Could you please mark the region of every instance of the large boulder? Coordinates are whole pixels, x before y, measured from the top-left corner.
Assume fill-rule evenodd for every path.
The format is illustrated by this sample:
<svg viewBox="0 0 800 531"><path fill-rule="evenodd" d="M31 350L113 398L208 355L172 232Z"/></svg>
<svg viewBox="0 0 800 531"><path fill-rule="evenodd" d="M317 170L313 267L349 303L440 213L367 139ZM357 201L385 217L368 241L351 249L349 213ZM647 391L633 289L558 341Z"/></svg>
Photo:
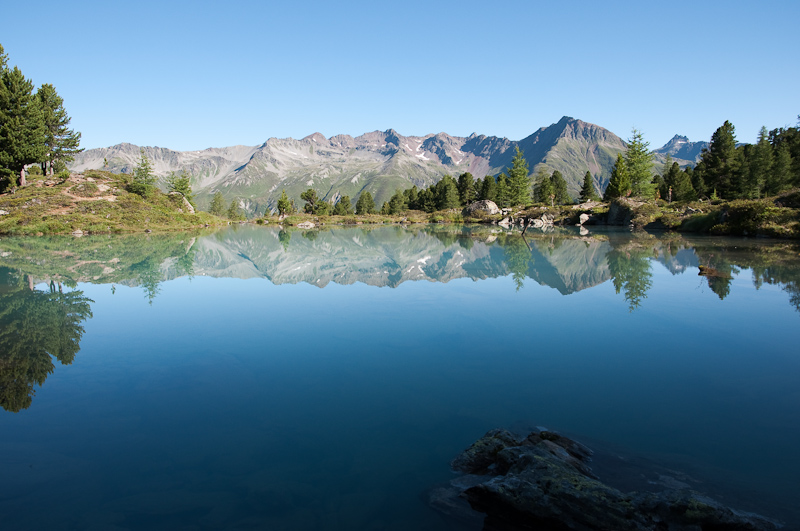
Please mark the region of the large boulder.
<svg viewBox="0 0 800 531"><path fill-rule="evenodd" d="M466 216L473 215L477 212L483 212L489 215L492 215L500 213L500 210L494 202L489 200L480 200L472 203L463 209L462 215Z"/></svg>
<svg viewBox="0 0 800 531"><path fill-rule="evenodd" d="M450 491L467 500L473 509L485 513L484 530L516 529L654 531L658 530L687 531L713 530L718 531L773 530L781 527L778 523L758 515L736 511L690 489L683 482L661 492L623 492L600 481L589 467L592 450L575 441L547 430L535 430L526 437L520 437L504 430L492 430L467 449L452 462L453 470L466 474L451 482ZM446 513L456 512L457 504L446 502L445 490L440 488L431 502Z"/></svg>

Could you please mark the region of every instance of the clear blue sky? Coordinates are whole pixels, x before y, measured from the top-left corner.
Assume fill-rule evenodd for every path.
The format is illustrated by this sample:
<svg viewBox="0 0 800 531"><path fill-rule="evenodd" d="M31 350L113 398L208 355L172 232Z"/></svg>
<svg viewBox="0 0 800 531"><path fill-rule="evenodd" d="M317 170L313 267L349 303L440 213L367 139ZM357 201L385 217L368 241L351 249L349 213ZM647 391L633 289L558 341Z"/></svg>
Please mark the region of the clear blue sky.
<svg viewBox="0 0 800 531"><path fill-rule="evenodd" d="M271 137L301 138L312 133L354 135L393 128L405 136L444 132L465 137L474 132L520 139L566 115L604 126L625 139L636 126L653 147L660 147L676 133L704 141L727 119L735 125L738 141L754 142L760 128L796 125L800 107L800 40L797 33L800 10L799 1L588 2L486 1L327 2L205 1L70 2L45 0L33 3L3 2L0 41L9 57L37 85L54 84L87 148L103 147L122 142L187 150L243 144L256 145Z"/></svg>

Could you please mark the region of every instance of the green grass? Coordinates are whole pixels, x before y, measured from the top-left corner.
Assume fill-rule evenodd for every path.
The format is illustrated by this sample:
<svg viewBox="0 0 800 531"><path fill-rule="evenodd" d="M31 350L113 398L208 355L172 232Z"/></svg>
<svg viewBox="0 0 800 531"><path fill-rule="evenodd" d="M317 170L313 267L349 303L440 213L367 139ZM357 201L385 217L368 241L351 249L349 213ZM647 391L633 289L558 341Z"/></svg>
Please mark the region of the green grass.
<svg viewBox="0 0 800 531"><path fill-rule="evenodd" d="M80 179L80 183L68 180L53 186L36 186L45 179L34 179L30 185L18 189L15 194L0 194L0 209L9 213L0 216L0 234L40 235L69 233L79 230L85 233L132 232L179 230L187 230L207 225L227 225L227 221L203 212L192 215L181 211L182 199L155 191L145 198L126 192L127 177L93 170L83 177L93 177L94 182ZM108 190L100 191L100 185L109 186Z"/></svg>

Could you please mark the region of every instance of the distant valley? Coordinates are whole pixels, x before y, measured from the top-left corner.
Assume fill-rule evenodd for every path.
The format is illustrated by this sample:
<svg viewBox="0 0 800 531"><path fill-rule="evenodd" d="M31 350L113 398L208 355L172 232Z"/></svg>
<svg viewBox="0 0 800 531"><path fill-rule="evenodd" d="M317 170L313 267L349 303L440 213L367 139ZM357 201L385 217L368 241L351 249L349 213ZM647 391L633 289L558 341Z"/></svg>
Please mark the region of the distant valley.
<svg viewBox="0 0 800 531"><path fill-rule="evenodd" d="M455 137L444 133L405 137L393 130L370 132L357 137L338 135L328 138L317 132L300 140L271 138L259 146L238 146L183 152L157 147L142 147L125 143L106 148L88 150L77 155L69 168L73 171L104 169L119 173L130 173L139 161L141 148L151 161L156 175L164 180L171 172L187 171L192 177L192 185L201 206L207 205L212 195L219 190L227 201L236 200L250 216L263 214L265 210L274 208L282 189L300 205L299 193L313 186L328 201L345 195L354 200L362 191L370 191L379 206L399 188L426 187L448 174L456 177L467 171L477 178L500 173L508 168L517 147L525 154L531 173L560 171L567 181L570 194L577 197L586 171L591 171L598 189L603 190L607 184L616 155L625 150L625 142L615 134L599 126L565 116L555 124L540 129L520 141L475 134L465 137ZM695 162L706 142L693 142L676 135L667 145L655 151L658 162L668 154L682 165Z"/></svg>

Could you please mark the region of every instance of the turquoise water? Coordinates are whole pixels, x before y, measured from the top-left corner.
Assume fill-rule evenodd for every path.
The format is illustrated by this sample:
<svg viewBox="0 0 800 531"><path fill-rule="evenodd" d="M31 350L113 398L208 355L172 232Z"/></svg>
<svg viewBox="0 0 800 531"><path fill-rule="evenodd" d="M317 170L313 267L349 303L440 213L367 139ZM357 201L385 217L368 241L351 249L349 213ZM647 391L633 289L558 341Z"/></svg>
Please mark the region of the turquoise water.
<svg viewBox="0 0 800 531"><path fill-rule="evenodd" d="M541 425L621 454L643 457L692 475L695 488L722 496L725 503L775 516L796 527L800 436L800 254L787 242L650 236L605 230L582 236L570 231L526 236L450 227L346 229L303 231L241 226L218 234L0 240L0 377L4 408L0 413L0 518L7 529L458 529L427 504L426 490L450 479L449 460L490 428ZM717 269L719 277L698 276L699 264ZM19 385L32 378L29 394Z"/></svg>

